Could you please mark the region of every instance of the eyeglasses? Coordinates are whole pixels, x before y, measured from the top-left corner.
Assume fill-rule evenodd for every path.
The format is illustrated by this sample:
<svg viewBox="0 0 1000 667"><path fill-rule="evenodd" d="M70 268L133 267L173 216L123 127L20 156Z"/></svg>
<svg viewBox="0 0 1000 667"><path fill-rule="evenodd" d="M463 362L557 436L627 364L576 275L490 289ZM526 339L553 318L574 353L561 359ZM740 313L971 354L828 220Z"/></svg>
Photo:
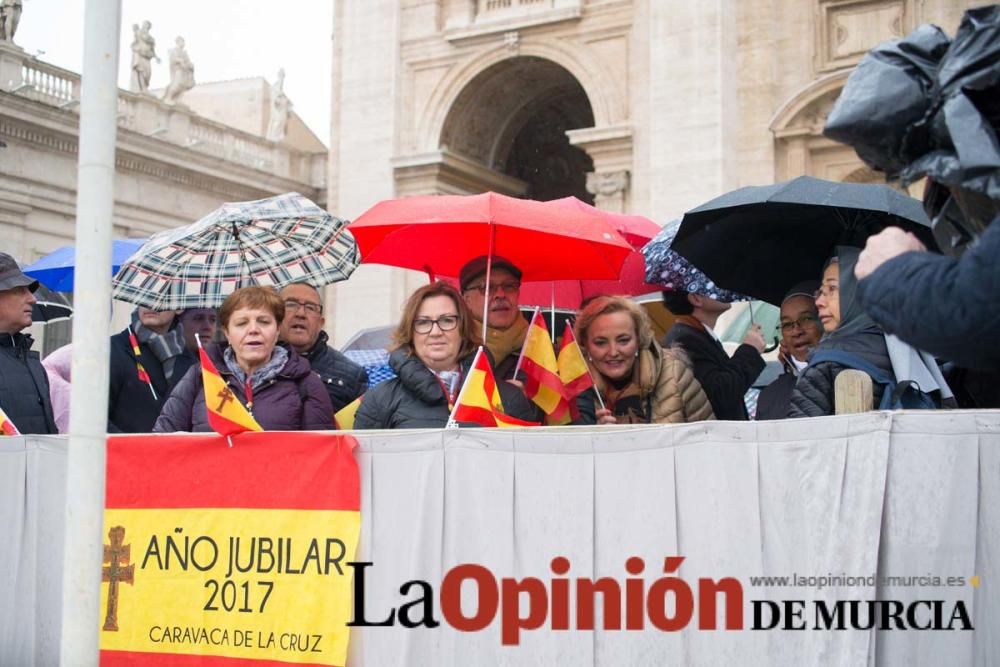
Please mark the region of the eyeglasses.
<svg viewBox="0 0 1000 667"><path fill-rule="evenodd" d="M835 284L830 284L826 285L822 285L814 294L814 299L819 299L820 297L829 298L839 293L839 286Z"/></svg>
<svg viewBox="0 0 1000 667"><path fill-rule="evenodd" d="M458 326L459 320L458 315L445 315L435 319L429 319L425 318L415 319L413 323L413 329L415 333L423 334L427 334L431 332L435 323L442 332L454 330Z"/></svg>
<svg viewBox="0 0 1000 667"><path fill-rule="evenodd" d="M797 327L804 330L807 326L816 324L818 320L817 316L810 314L804 314L795 320L782 322L780 326L782 332L790 332L793 328Z"/></svg>
<svg viewBox="0 0 1000 667"><path fill-rule="evenodd" d="M323 309L322 305L312 302L304 302L293 299L288 299L283 302L287 311L296 312L300 309L303 308L310 313L315 314L321 314Z"/></svg>
<svg viewBox="0 0 1000 667"><path fill-rule="evenodd" d="M520 287L520 283L515 281L503 282L505 283L491 284L489 287L489 294L495 294L501 291L505 293L515 293L519 291ZM477 291L481 294L486 294L486 284L478 284L476 285L471 285L465 289L466 291L473 290Z"/></svg>

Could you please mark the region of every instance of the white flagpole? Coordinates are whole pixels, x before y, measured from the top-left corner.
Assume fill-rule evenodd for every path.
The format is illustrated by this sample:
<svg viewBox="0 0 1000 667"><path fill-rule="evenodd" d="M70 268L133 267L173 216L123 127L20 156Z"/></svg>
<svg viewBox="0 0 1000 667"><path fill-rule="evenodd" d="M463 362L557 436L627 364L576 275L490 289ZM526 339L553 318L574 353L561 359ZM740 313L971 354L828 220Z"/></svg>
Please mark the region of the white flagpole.
<svg viewBox="0 0 1000 667"><path fill-rule="evenodd" d="M521 366L524 354L524 346L522 343L522 346L515 369L513 376L515 380L516 378ZM530 336L531 327L535 324L536 320L540 315L540 308L537 305L530 322L528 331Z"/></svg>
<svg viewBox="0 0 1000 667"><path fill-rule="evenodd" d="M455 428L459 425L454 420L454 414L460 404L466 390L467 385L477 365L479 359L483 352L483 346L479 346L470 368L470 372L466 374L461 388L453 406L448 420L446 424L446 428Z"/></svg>
<svg viewBox="0 0 1000 667"><path fill-rule="evenodd" d="M88 259L77 264L75 278L75 309L73 321L73 345L70 432L67 468L60 647L60 665L97 665L99 658L101 572L103 563L107 410L109 397L109 337L107 329L111 303L108 271L112 258L112 236L118 97L117 83L121 7L120 0L86 0L84 22L84 54L81 83L76 214L76 257Z"/></svg>

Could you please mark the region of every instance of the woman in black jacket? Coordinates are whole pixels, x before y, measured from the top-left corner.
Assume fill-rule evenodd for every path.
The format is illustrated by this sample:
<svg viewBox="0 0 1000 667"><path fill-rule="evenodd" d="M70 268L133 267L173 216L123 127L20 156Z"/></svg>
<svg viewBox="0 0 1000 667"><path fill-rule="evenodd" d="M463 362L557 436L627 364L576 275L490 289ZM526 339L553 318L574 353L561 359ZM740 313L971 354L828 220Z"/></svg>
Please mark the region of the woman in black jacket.
<svg viewBox="0 0 1000 667"><path fill-rule="evenodd" d="M411 295L404 307L402 319L394 335L394 348L388 361L398 376L373 387L363 396L354 421L354 429L439 428L446 426L455 401L481 342L475 331L475 324L464 300L455 288L445 283L438 282L420 288ZM526 397L515 386L503 381L497 383L506 412L520 419L529 419L532 412Z"/></svg>
<svg viewBox="0 0 1000 667"><path fill-rule="evenodd" d="M854 355L891 375L893 371L884 333L864 312L857 298L857 281L854 275L854 269L860 249L842 246L837 248L837 254L828 261L815 299L822 327L826 333L813 354L826 350L837 350ZM788 417L822 416L835 414L834 382L837 375L848 367L832 361L822 361L806 367L799 377L790 399ZM883 385L873 383L874 405L879 405L882 397Z"/></svg>

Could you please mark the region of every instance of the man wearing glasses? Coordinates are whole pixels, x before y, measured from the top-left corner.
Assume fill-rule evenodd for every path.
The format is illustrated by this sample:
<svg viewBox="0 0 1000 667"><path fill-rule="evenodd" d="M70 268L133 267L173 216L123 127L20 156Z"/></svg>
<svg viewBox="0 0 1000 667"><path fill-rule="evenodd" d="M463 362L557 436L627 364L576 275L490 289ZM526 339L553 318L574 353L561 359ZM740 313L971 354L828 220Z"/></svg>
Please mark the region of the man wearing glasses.
<svg viewBox="0 0 1000 667"><path fill-rule="evenodd" d="M807 356L818 343L823 333L813 295L820 287L818 281L803 281L791 289L785 296L780 307L781 344L779 358L784 366L784 373L761 391L758 401L757 420L782 419L787 415L791 394L799 374L807 365Z"/></svg>
<svg viewBox="0 0 1000 667"><path fill-rule="evenodd" d="M519 355L529 328L529 323L523 316L518 307L520 284L522 272L508 260L497 256L493 257L489 285L486 284L487 257L483 255L470 261L461 269L459 277L461 292L481 331L484 303L488 301L486 346L493 356L495 377L508 381L513 378Z"/></svg>
<svg viewBox="0 0 1000 667"><path fill-rule="evenodd" d="M323 309L318 290L308 283L301 282L289 285L281 290L280 295L284 302L285 314L280 330L280 338L290 344L298 354L308 360L313 371L319 374L328 393L335 412L352 402L367 390L368 378L364 368L353 362L344 355L327 344L328 336L323 329L324 322Z"/></svg>

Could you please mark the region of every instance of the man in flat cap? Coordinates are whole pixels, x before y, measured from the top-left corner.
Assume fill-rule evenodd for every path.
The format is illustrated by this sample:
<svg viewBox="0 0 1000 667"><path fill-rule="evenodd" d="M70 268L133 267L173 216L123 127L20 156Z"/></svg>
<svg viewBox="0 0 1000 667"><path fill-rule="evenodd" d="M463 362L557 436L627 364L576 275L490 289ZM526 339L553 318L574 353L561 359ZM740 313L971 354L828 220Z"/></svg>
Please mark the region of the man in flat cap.
<svg viewBox="0 0 1000 667"><path fill-rule="evenodd" d="M33 294L39 283L22 272L17 263L9 254L0 252L0 406L19 432L27 434L54 434L58 432L53 416L50 398L48 379L37 352L31 350L33 342L31 336L20 332L32 324L32 307L36 300Z"/></svg>
<svg viewBox="0 0 1000 667"><path fill-rule="evenodd" d="M485 305L488 301L487 316L487 335L484 344L492 354L496 379L513 380L518 358L530 325L520 311L518 305L522 273L513 263L499 256L493 256L488 286L486 282L487 257L483 255L470 261L461 268L459 277L461 293L481 330Z"/></svg>

